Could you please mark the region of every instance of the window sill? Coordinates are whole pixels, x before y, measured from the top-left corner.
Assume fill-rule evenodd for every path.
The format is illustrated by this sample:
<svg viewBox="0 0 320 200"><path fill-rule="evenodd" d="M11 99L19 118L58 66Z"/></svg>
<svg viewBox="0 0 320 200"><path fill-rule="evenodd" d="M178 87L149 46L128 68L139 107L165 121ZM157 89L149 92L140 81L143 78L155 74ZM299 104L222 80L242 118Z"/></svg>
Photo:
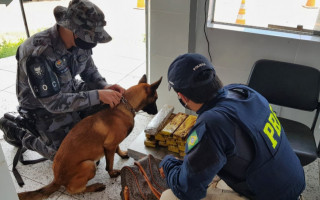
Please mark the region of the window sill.
<svg viewBox="0 0 320 200"><path fill-rule="evenodd" d="M286 32L279 31L273 30L260 29L251 27L233 26L234 25L221 24L210 22L208 22L207 25L208 28L219 29L230 31L234 31L247 33L264 35L269 36L286 38L293 39L308 41L316 42L320 42L320 36L303 34Z"/></svg>

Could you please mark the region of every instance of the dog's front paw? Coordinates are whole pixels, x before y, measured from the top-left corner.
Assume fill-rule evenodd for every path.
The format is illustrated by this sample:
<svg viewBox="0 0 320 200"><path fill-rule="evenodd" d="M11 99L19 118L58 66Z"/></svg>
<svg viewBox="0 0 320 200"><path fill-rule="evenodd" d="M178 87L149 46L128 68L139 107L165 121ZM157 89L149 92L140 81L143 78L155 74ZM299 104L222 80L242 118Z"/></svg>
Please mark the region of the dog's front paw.
<svg viewBox="0 0 320 200"><path fill-rule="evenodd" d="M119 176L120 174L120 170L113 170L108 172L110 177L113 178L115 178Z"/></svg>
<svg viewBox="0 0 320 200"><path fill-rule="evenodd" d="M128 159L129 158L128 153L127 151L124 151L122 155L119 156L123 159Z"/></svg>
<svg viewBox="0 0 320 200"><path fill-rule="evenodd" d="M124 159L129 158L128 153L128 151L121 151L119 148L118 152L117 152L120 157Z"/></svg>

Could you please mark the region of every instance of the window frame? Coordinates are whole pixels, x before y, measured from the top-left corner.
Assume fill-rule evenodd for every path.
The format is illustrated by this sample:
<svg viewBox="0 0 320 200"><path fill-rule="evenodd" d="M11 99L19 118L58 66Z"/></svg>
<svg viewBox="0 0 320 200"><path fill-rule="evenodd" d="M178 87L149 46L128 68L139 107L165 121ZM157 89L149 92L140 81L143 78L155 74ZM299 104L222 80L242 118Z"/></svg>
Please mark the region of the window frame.
<svg viewBox="0 0 320 200"><path fill-rule="evenodd" d="M208 8L207 28L220 29L222 29L232 31L236 31L249 33L266 35L280 37L288 38L297 39L320 42L320 31L307 29L298 30L298 29L294 30L294 28L288 27L276 26L273 28L260 27L256 26L248 25L235 24L235 23L220 22L214 21L214 16L215 4L216 0L210 0ZM280 29L280 27L284 28L285 29Z"/></svg>

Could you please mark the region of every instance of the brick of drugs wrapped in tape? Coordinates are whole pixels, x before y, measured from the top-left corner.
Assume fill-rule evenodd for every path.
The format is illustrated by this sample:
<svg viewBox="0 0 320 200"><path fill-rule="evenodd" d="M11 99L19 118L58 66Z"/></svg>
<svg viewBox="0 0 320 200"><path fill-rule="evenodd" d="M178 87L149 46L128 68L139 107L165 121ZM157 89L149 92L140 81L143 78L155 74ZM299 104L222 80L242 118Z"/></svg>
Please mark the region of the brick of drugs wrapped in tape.
<svg viewBox="0 0 320 200"><path fill-rule="evenodd" d="M168 150L172 152L179 153L179 150L177 146L173 145L168 145Z"/></svg>
<svg viewBox="0 0 320 200"><path fill-rule="evenodd" d="M179 112L180 113L177 113L171 121L165 126L164 127L161 131L160 133L163 135L172 135L175 130L179 127L188 116L187 114Z"/></svg>
<svg viewBox="0 0 320 200"><path fill-rule="evenodd" d="M184 121L173 134L173 137L174 139L182 141L185 140L187 135L196 122L197 116L191 115L189 115Z"/></svg>
<svg viewBox="0 0 320 200"><path fill-rule="evenodd" d="M155 140L149 140L147 137L144 141L145 146L150 147L156 147L157 143Z"/></svg>
<svg viewBox="0 0 320 200"><path fill-rule="evenodd" d="M179 154L183 158L185 154L184 150L185 152L186 139L187 135L194 125L196 121L197 117L197 116L192 115L188 115L187 117L173 133L174 134L170 136L170 140L168 137L166 140L167 145L168 143L168 150Z"/></svg>
<svg viewBox="0 0 320 200"><path fill-rule="evenodd" d="M153 118L149 123L145 129L145 133L149 135L155 135L158 131L162 129L167 120L171 115L174 109L174 107L170 105L165 104L161 109Z"/></svg>

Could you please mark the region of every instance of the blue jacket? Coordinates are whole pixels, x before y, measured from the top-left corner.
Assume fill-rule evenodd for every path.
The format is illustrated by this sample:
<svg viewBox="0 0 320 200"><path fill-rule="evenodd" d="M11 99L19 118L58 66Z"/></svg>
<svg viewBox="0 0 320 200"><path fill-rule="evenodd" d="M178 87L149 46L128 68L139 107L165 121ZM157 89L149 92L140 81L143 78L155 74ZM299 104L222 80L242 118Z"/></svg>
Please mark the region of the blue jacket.
<svg viewBox="0 0 320 200"><path fill-rule="evenodd" d="M206 190L213 177L218 174L227 184L237 192L251 199L274 199L272 200L282 199L286 200L295 199L301 194L305 187L304 172L299 160L293 151L277 118L267 100L255 91L243 85L233 84L225 87L219 91L217 96L211 101L205 104L197 113L199 115L196 124L189 133L186 148L186 155L183 161L175 159L173 156L169 155L164 158L160 164L164 171L168 185L179 199L193 200L200 199L206 196ZM244 98L235 98L228 95L235 92L243 94Z"/></svg>

